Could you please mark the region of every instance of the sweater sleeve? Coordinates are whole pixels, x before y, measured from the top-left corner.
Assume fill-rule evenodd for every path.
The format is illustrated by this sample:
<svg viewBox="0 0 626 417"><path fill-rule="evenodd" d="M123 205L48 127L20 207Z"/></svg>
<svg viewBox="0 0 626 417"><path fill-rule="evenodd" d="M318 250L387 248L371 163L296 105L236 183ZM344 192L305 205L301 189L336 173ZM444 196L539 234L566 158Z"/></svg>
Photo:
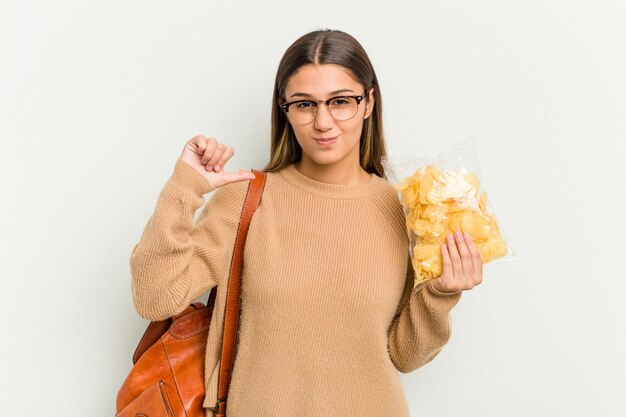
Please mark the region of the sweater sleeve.
<svg viewBox="0 0 626 417"><path fill-rule="evenodd" d="M435 289L432 280L421 286L414 287L414 271L409 259L405 290L397 312L393 319L388 332L388 350L392 361L397 369L403 373L409 373L424 365L434 359L449 339L451 330L449 312L460 300L461 292L449 293L441 292Z"/></svg>
<svg viewBox="0 0 626 417"><path fill-rule="evenodd" d="M131 283L134 307L140 316L149 320L162 320L180 313L200 296L227 278L228 269L248 181L235 182L216 189L188 163L178 159L173 173L160 193L153 213L147 223L139 241L134 247L130 255ZM194 219L197 209L204 204L204 194L214 191L195 223Z"/></svg>

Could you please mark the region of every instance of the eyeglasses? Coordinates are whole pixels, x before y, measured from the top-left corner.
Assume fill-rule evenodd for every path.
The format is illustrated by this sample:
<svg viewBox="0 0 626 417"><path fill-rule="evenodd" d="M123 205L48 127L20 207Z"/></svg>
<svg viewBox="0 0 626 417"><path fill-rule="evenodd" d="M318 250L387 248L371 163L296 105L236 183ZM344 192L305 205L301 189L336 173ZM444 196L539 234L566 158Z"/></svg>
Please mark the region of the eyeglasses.
<svg viewBox="0 0 626 417"><path fill-rule="evenodd" d="M290 121L294 124L301 125L310 123L315 119L318 107L318 103L324 103L327 107L332 117L336 120L346 121L353 118L357 113L359 103L366 97L367 90L361 96L337 96L324 100L317 101L307 100L299 100L280 104L280 106L286 113Z"/></svg>

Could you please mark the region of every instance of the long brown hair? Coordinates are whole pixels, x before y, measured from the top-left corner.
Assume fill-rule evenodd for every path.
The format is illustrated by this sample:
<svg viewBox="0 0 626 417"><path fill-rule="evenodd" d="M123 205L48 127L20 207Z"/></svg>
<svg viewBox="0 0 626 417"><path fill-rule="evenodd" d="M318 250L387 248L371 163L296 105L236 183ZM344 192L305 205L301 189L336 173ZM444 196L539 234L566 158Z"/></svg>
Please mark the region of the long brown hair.
<svg viewBox="0 0 626 417"><path fill-rule="evenodd" d="M279 64L275 80L271 116L272 120L271 131L271 153L270 160L263 170L269 172L277 171L292 163L299 161L302 155L302 150L296 139L295 134L284 112L279 105L285 101L284 92L290 76L302 66L308 64L337 64L349 70L353 75L368 91L374 86L374 108L370 116L364 121L360 141L360 164L363 170L386 179L381 160L386 154L386 149L383 132L382 109L382 100L380 90L375 72L368 56L361 44L352 36L342 31L326 29L310 32L300 37L286 50Z"/></svg>

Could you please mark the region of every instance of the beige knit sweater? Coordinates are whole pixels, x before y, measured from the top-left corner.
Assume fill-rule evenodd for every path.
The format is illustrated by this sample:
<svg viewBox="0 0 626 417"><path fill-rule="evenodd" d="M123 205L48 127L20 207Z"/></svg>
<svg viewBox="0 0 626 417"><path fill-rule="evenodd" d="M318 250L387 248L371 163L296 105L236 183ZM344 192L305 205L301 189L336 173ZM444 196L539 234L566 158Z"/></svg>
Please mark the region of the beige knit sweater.
<svg viewBox="0 0 626 417"><path fill-rule="evenodd" d="M339 185L320 182L303 175L292 164L278 172L268 174L261 203L252 220L245 250L239 339L227 406L229 417L409 417L408 403L397 372L410 372L431 361L451 337L449 313L459 300L462 293L440 293L430 283L415 288L403 212L395 189L385 180L372 174L369 182L361 185ZM229 184L214 191L205 205L204 194L214 190L203 176L183 160L177 160L173 173L158 197L156 207L131 255L132 289L135 308L142 317L151 320L163 319L178 313L200 297L206 302L207 291L218 285L217 299L207 346L205 375L207 416L212 417L216 398L226 284L235 236L248 181ZM204 208L196 222L195 213L203 204Z"/></svg>

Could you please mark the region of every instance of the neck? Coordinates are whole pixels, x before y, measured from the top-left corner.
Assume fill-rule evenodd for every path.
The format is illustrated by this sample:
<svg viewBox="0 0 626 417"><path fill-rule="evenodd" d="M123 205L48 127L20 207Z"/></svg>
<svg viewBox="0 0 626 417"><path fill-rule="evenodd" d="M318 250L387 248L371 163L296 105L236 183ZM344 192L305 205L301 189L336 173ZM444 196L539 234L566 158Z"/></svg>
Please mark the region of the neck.
<svg viewBox="0 0 626 417"><path fill-rule="evenodd" d="M342 161L329 165L320 165L303 155L302 159L294 164L295 168L304 175L317 181L331 184L344 185L356 185L365 184L371 179L370 174L363 169L358 162L356 164L351 161Z"/></svg>

